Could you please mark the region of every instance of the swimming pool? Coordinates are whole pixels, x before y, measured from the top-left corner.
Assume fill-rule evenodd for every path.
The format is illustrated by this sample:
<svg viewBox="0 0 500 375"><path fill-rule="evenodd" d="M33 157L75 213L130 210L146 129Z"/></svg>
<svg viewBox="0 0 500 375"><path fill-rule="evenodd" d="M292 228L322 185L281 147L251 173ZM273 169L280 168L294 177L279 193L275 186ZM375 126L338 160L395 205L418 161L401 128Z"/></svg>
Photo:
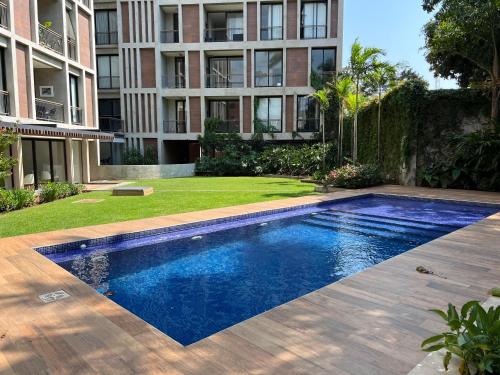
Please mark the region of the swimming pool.
<svg viewBox="0 0 500 375"><path fill-rule="evenodd" d="M114 301L162 331L182 345L188 345L258 314L325 286L497 212L498 208L491 206L375 195L367 195L361 197L238 217L102 239L52 246L37 250Z"/></svg>

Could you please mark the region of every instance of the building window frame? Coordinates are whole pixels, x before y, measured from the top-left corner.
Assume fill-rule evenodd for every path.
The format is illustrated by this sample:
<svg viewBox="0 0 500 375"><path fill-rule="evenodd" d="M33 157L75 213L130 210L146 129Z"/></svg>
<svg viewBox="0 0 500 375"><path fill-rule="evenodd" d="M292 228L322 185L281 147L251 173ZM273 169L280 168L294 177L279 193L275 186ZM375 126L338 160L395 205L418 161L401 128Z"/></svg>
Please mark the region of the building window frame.
<svg viewBox="0 0 500 375"><path fill-rule="evenodd" d="M103 45L114 45L118 44L118 30L117 9L100 9L95 11L95 37L96 45L102 46ZM101 25L106 26L106 31L99 31L99 25L98 23L99 19L98 14L104 14L106 22ZM114 19L112 16L114 13ZM114 26L114 28L111 27Z"/></svg>
<svg viewBox="0 0 500 375"><path fill-rule="evenodd" d="M284 14L283 10L284 8L282 2L263 2L261 3L260 31L260 40L264 41L273 40L283 40L283 24ZM262 16L264 13L264 8L269 6L270 10L270 15L269 19L271 23L271 26L267 26L263 25L264 18ZM280 25L274 25L274 21L275 7L279 6L281 9L280 13L281 13Z"/></svg>
<svg viewBox="0 0 500 375"><path fill-rule="evenodd" d="M310 97L306 95L298 95L297 98L297 117L296 130L299 132L311 132L319 132L320 128L320 117L319 104L315 99ZM314 106L315 117L309 117L308 113L310 109L309 107L312 103ZM302 103L303 100L306 103ZM304 106L305 104L305 108L301 108Z"/></svg>
<svg viewBox="0 0 500 375"><path fill-rule="evenodd" d="M100 89L120 89L119 62L119 55L113 54L107 54L105 55L97 55L97 65L98 87ZM108 67L107 72L103 72L103 68L100 62L105 59L109 60L108 61ZM113 64L116 60L116 65L114 68ZM112 74L115 70L116 75Z"/></svg>
<svg viewBox="0 0 500 375"><path fill-rule="evenodd" d="M254 133L283 133L283 96L259 96L255 98L255 107L254 112L255 116L254 121ZM280 119L274 119L270 118L271 99L280 99ZM262 104L261 101L263 100L267 100L266 119L262 119L258 118L259 109ZM279 127L271 123L277 121L279 121Z"/></svg>
<svg viewBox="0 0 500 375"><path fill-rule="evenodd" d="M328 47L324 48L311 48L311 81L316 81L317 84L321 86L325 84L335 77L337 68L337 61L336 63L337 55L337 47ZM325 70L324 67L330 65L325 63L328 59L327 57L325 60L325 53L329 52L333 51L332 66L331 70ZM316 52L321 52L321 64L319 64L320 69L315 69L314 65L314 56Z"/></svg>
<svg viewBox="0 0 500 375"><path fill-rule="evenodd" d="M270 50L256 50L254 54L254 81L255 87L283 87L283 50L279 49L272 49ZM278 53L281 55L280 64L281 69L279 74L271 73L271 53ZM258 54L267 54L267 66L263 75L259 77L258 66Z"/></svg>
<svg viewBox="0 0 500 375"><path fill-rule="evenodd" d="M327 38L328 32L328 5L327 1L323 0L316 0L312 1L302 1L301 7L300 24L300 35L301 39L323 39ZM313 5L313 12L312 17L314 23L310 24L305 24L306 16L306 7L312 5ZM320 5L324 7L324 20L319 20L320 15L319 12L320 12L319 7ZM322 21L324 23L318 23Z"/></svg>

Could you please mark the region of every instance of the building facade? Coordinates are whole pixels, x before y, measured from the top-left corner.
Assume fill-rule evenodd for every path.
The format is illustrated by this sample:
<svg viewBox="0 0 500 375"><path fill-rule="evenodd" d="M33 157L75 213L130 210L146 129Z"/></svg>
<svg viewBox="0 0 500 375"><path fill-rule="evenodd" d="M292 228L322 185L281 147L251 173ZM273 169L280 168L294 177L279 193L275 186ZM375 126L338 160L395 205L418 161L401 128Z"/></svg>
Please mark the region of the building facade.
<svg viewBox="0 0 500 375"><path fill-rule="evenodd" d="M112 135L98 132L97 101L94 44L94 22L92 4L89 0L0 0L0 128L10 128L20 134L18 142L11 146L9 151L18 161L10 178L6 178L3 184L8 188L37 187L49 181L89 182L91 168L98 165L99 140L112 140Z"/></svg>
<svg viewBox="0 0 500 375"><path fill-rule="evenodd" d="M95 0L96 37L99 104L102 127L125 135L121 145L101 142L101 162L113 164L118 157L113 151L120 147L134 148L154 154L159 163L186 163L194 161L199 155L198 136L203 133L206 118L220 119L218 131L239 133L248 140L257 132L276 140L309 139L319 130L319 109L316 103L307 97L316 87L333 76L341 65L343 0Z"/></svg>

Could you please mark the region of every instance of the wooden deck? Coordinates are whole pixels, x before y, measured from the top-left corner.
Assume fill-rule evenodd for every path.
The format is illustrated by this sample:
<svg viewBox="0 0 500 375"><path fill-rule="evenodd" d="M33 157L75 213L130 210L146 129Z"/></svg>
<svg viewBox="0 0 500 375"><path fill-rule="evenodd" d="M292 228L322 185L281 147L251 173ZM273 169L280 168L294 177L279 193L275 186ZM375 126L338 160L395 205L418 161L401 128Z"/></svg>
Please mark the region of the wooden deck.
<svg viewBox="0 0 500 375"><path fill-rule="evenodd" d="M471 299L486 300L488 288L500 285L500 213L480 222L419 247L364 271L236 325L188 347L183 347L132 314L96 292L76 278L34 251L31 247L115 234L287 206L354 195L362 192L343 191L327 195L291 199L127 222L10 238L0 240L0 374L150 374L354 374L405 374L426 356L419 349L420 341L442 328L441 322L426 310L432 307L444 307L448 301L459 304ZM387 186L368 191L440 198L500 203L500 194ZM70 298L44 305L37 295L62 288L71 294ZM416 273L415 268L421 264L445 275L447 279Z"/></svg>

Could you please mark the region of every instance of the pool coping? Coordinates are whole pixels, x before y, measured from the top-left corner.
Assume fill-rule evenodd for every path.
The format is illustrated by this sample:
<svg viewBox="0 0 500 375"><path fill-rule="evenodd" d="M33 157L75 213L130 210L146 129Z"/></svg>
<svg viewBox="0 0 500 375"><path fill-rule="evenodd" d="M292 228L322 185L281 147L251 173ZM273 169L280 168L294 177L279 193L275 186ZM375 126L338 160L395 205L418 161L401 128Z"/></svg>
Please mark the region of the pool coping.
<svg viewBox="0 0 500 375"><path fill-rule="evenodd" d="M277 209L296 206L301 203L311 204L375 193L414 197L424 196L430 199L436 199L436 194L445 200L462 202L468 197L467 202L500 205L500 194L394 187L389 186L365 190L338 192L324 195L288 199L157 218L9 238L0 240L0 264L8 271L0 275L0 297L9 295L9 283L14 288L20 288L29 298L0 311L0 328L5 329L8 321L14 327L20 327L13 322L16 311L25 306L23 313L26 326L32 330L51 314L66 308L83 321L90 319L89 329L101 325L124 339L122 344L111 337L101 337L103 356L114 354L119 346L122 360L134 358L134 364L149 373L160 368L168 368L183 373L197 373L193 367L218 373L234 372L236 368L248 372L276 369L276 363L287 369L286 373L294 372L298 369L312 369L317 373L335 371L340 374L351 373L343 358L337 361L298 353L292 337L302 336L301 330L290 327L286 316L279 322L283 344L278 346L284 351L273 356L273 350L278 350L269 342L250 339L241 340L241 332L247 326L263 325L255 319L272 325L276 324L276 315L291 312L297 305L306 304L310 309L311 299L324 298L325 294L353 288L352 283L367 275L391 269L392 264L417 256L418 249L433 247L440 248L457 237L470 242L470 234L480 236L471 243L492 241L490 237L496 237L500 215L496 214L486 219L398 256L369 269L268 311L189 346L183 347L136 316L98 294L91 288L36 252L31 248L78 240L84 240L114 233L120 235L131 230L152 230L171 225L203 222L207 218L233 217L237 212L262 212L271 206ZM31 350L31 356L21 350L27 338L18 336L14 341L8 328L7 339L0 341L0 369L6 368L13 369L15 373L29 373L13 359L9 343L31 358L25 365L38 366L42 369L64 368L63 359L56 355L52 365L40 348ZM380 373L399 373L406 366L408 372L418 361L398 359L396 367L389 362L385 364L376 360L370 351L367 360L377 362L376 366L362 359L358 361L365 364L367 373L376 373L375 369L380 369ZM51 290L65 289L71 294L70 298L44 306L35 301L35 296ZM256 352L260 355L254 366L232 348L231 344L239 345L240 349L251 353ZM93 362L83 354L73 360L88 365L90 369L105 368L102 361ZM143 359L137 357L123 348L124 344L139 347ZM495 258L495 263L491 266L492 282L500 282L497 276L500 266ZM475 298L481 299L487 296L475 295L485 289L481 280L480 287L473 288ZM318 341L328 348L331 347L324 335L318 334ZM414 358L422 358L426 355L415 348L415 353L410 352ZM86 346L85 341L81 343L70 342L72 347ZM374 339L374 343L362 347L367 352L378 341ZM420 283L429 278L421 275L416 275ZM172 358L185 358L183 363L173 362ZM315 304L322 316L325 312L322 306ZM425 324L436 324L430 315ZM43 285L34 283L36 278L46 281ZM431 278L431 283L450 283ZM463 299L470 291L464 291L459 299ZM148 364L144 361L155 358L155 363ZM314 335L307 334L307 340L314 340ZM409 334L405 327L399 327L405 334ZM364 295L363 299L378 299ZM51 327L50 332L57 332L57 328ZM435 304L443 302L435 297ZM471 277L477 277L473 268ZM93 336L100 334L92 329ZM306 345L304 352L311 349ZM189 366L185 361L195 363ZM41 334L33 334L36 339ZM423 336L427 336L425 327ZM270 337L271 341L279 339Z"/></svg>

